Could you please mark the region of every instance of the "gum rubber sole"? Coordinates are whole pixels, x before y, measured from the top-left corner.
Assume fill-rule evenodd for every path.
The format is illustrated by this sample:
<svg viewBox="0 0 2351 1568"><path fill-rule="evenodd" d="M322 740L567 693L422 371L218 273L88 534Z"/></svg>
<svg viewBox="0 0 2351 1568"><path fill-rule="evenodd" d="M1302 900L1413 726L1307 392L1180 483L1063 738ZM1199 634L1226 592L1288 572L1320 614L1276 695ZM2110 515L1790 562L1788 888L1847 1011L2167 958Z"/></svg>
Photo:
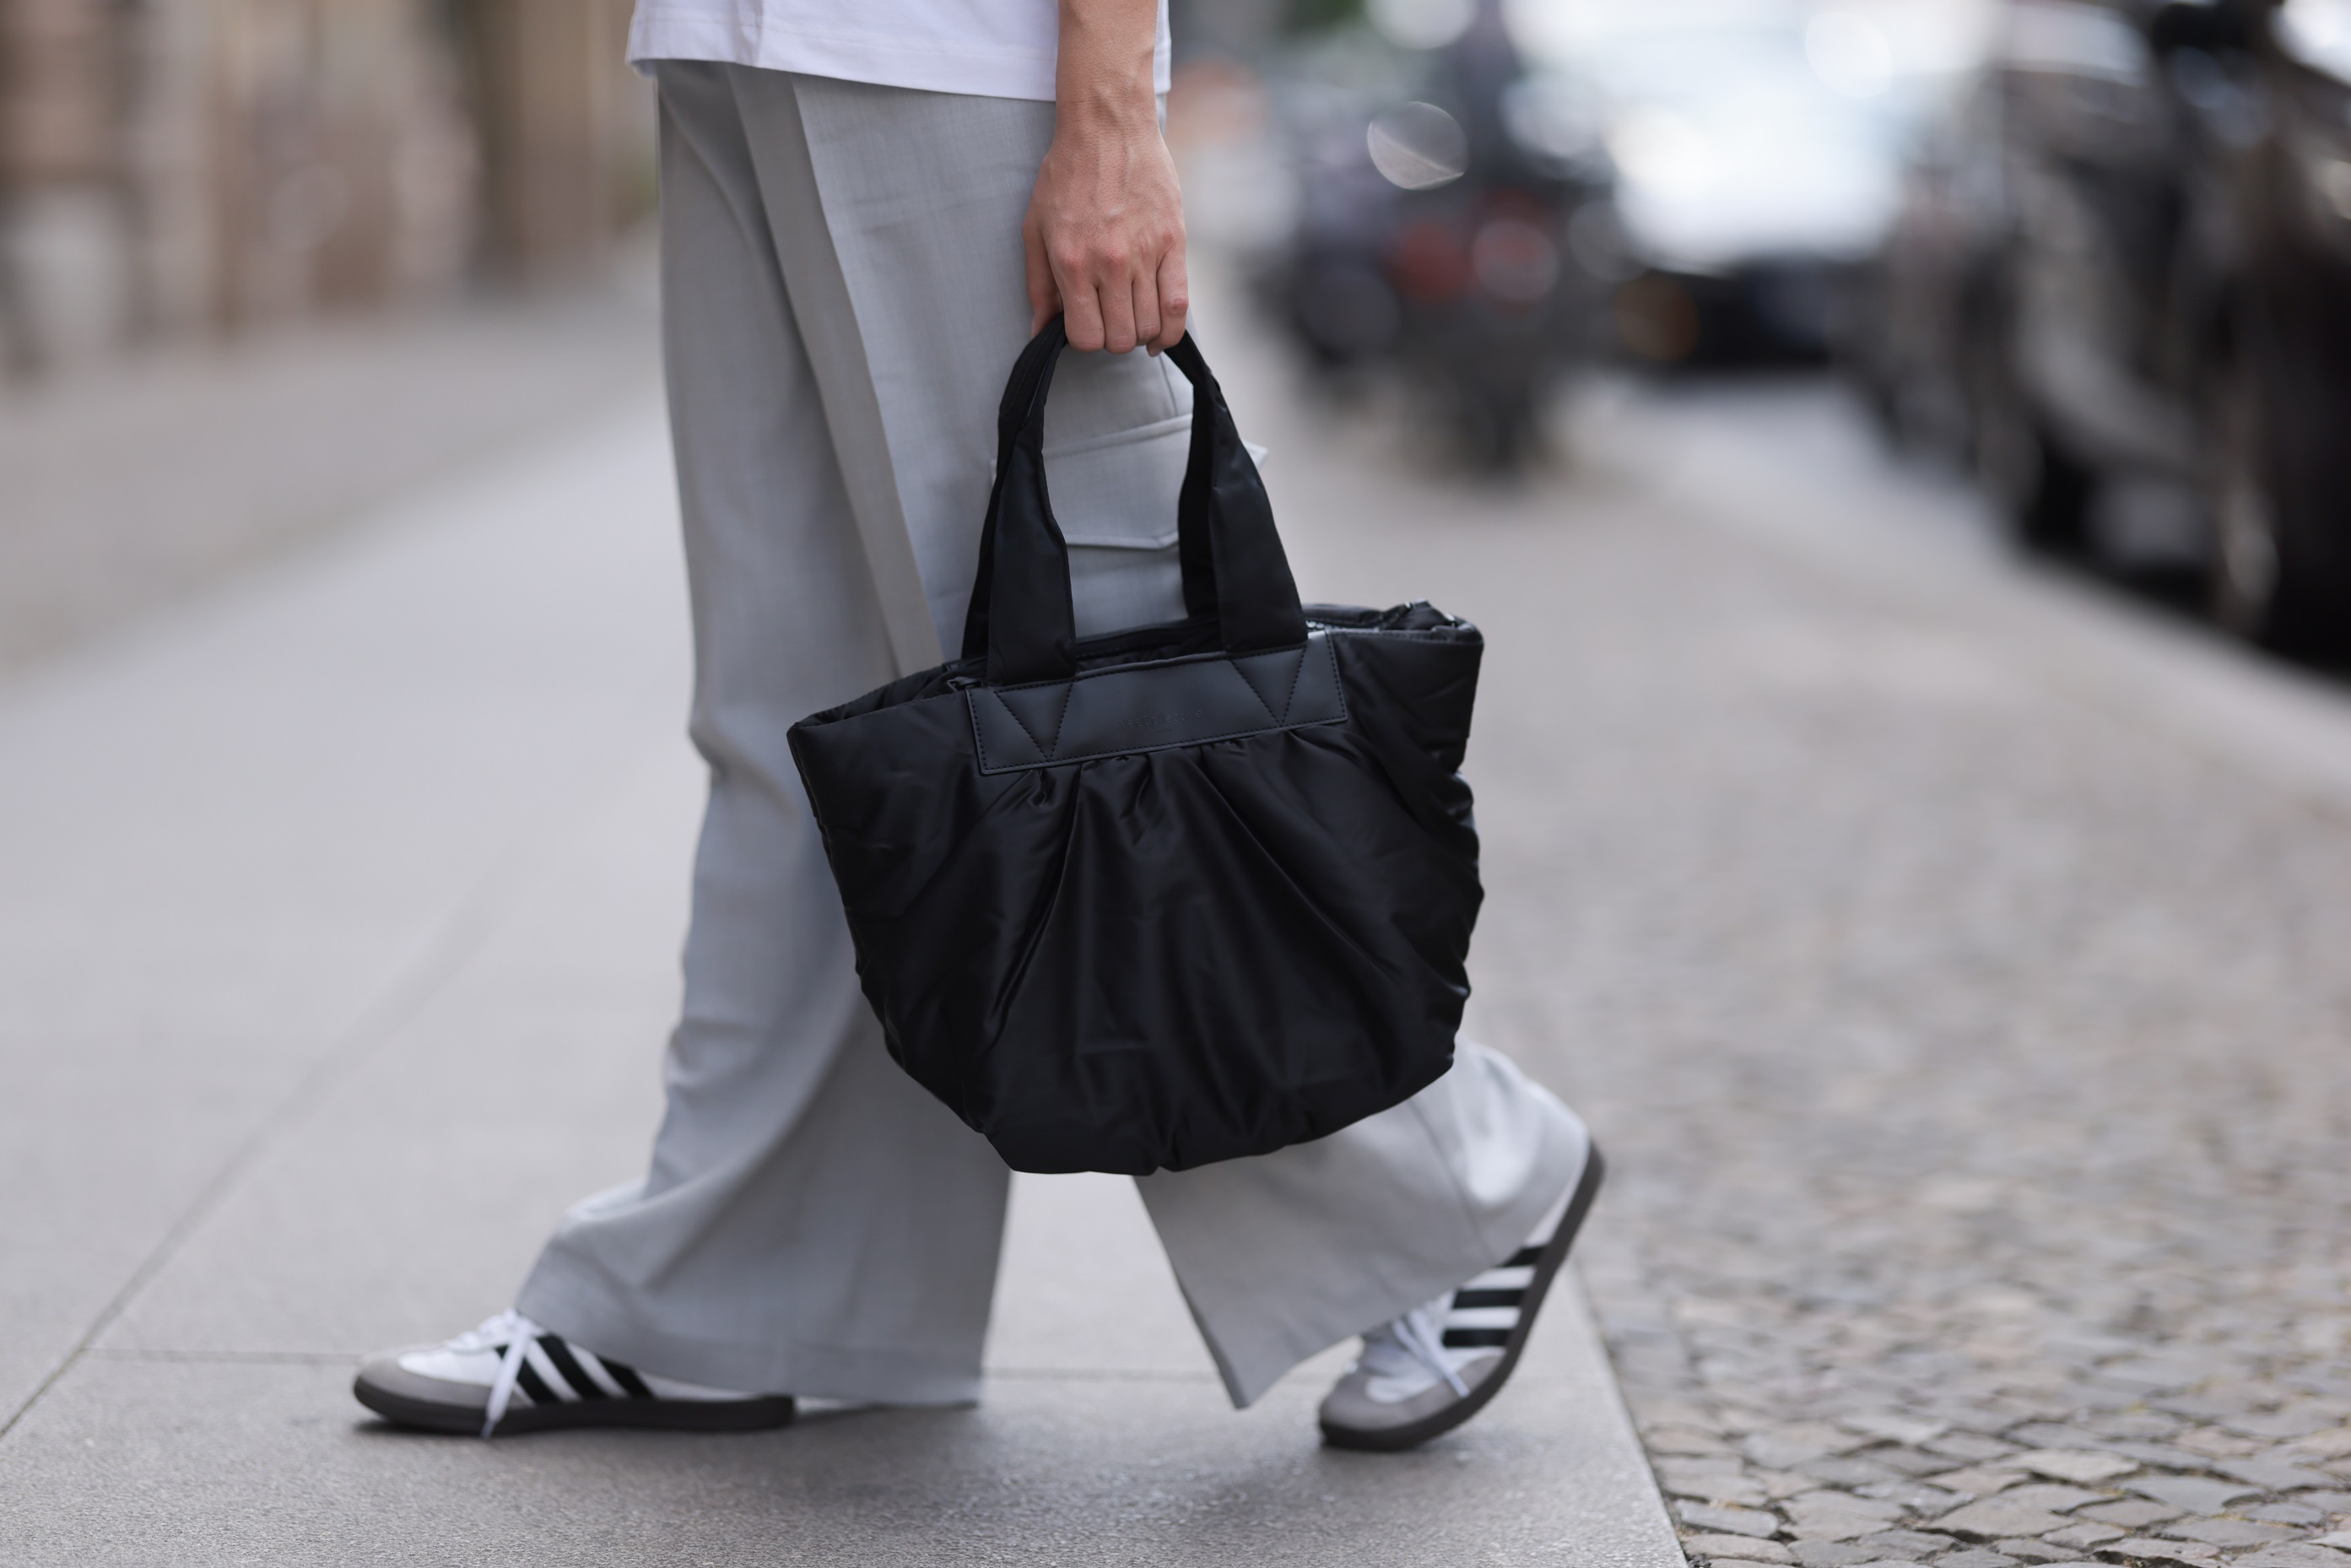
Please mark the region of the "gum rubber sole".
<svg viewBox="0 0 2351 1568"><path fill-rule="evenodd" d="M1564 1263L1604 1176L1604 1163L1596 1143L1590 1146L1587 1164L1553 1237L1539 1257L1518 1323L1504 1346L1499 1364L1469 1395L1418 1421L1391 1428L1352 1428L1322 1423L1323 1441L1333 1447L1361 1451L1396 1452L1417 1447L1469 1420L1493 1398L1516 1367L1552 1281Z"/></svg>
<svg viewBox="0 0 2351 1568"><path fill-rule="evenodd" d="M500 1436L537 1430L601 1427L708 1431L752 1431L783 1427L793 1419L796 1406L790 1396L777 1396L741 1400L602 1399L541 1406L518 1405L510 1408L496 1431ZM388 1421L404 1427L473 1437L480 1436L483 1413L480 1408L417 1399L381 1389L359 1377L352 1389L359 1402Z"/></svg>

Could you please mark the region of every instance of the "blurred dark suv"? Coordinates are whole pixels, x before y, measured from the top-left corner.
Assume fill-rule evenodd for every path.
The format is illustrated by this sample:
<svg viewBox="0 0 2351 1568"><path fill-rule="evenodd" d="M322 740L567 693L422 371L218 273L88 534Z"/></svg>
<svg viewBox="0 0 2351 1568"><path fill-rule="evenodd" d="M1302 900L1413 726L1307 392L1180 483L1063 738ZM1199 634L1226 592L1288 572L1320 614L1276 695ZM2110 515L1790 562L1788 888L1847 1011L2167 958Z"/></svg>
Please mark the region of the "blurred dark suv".
<svg viewBox="0 0 2351 1568"><path fill-rule="evenodd" d="M2214 614L2240 633L2273 646L2341 650L2351 638L2351 0L2212 0L2200 4L2019 0L2007 8L1999 54L1916 161L1902 214L1877 266L1853 361L1876 401L1896 427L1962 442L2021 537L2043 544L2082 543L2110 556L2154 553L2204 572Z"/></svg>

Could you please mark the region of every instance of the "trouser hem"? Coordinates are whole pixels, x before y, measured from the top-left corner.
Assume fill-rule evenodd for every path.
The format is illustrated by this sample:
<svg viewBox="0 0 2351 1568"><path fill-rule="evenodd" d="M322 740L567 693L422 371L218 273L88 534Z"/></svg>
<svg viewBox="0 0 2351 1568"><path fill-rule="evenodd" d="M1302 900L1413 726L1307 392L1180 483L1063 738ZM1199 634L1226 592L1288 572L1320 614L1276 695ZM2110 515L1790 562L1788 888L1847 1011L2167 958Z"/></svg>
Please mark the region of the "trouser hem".
<svg viewBox="0 0 2351 1568"><path fill-rule="evenodd" d="M602 1356L658 1375L747 1394L779 1395L888 1405L951 1406L977 1403L983 1385L980 1371L963 1357L916 1348L833 1345L780 1337L751 1344L684 1335L635 1319L611 1303L611 1291L556 1259L543 1257L518 1295L517 1308L545 1328Z"/></svg>
<svg viewBox="0 0 2351 1568"><path fill-rule="evenodd" d="M1194 1315L1234 1408L1246 1409L1306 1361L1346 1339L1364 1333L1441 1297L1510 1257L1536 1221L1580 1180L1584 1166L1579 1162L1562 1182L1531 1185L1525 1207L1532 1216L1512 1230L1510 1242L1490 1243L1477 1253L1478 1261L1458 1260L1366 1282L1352 1316L1340 1327L1332 1321L1266 1327L1254 1343L1228 1348L1194 1309Z"/></svg>

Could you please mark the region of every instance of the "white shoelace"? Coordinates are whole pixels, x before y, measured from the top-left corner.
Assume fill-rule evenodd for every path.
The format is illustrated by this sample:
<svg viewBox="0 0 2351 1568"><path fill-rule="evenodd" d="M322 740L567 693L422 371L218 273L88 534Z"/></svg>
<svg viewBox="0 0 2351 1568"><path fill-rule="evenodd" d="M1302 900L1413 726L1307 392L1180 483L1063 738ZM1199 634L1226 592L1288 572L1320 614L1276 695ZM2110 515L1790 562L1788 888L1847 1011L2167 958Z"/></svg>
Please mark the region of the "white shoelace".
<svg viewBox="0 0 2351 1568"><path fill-rule="evenodd" d="M497 1374L491 1385L481 1437L489 1438L507 1411L531 1344L545 1331L530 1318L510 1308L485 1321L480 1326L449 1342L449 1349L462 1354L496 1350L503 1341L506 1346Z"/></svg>
<svg viewBox="0 0 2351 1568"><path fill-rule="evenodd" d="M1466 1398L1470 1392L1444 1350L1433 1308L1424 1307L1393 1320L1384 1330L1386 1337L1445 1382L1458 1396ZM1384 1348L1375 1336L1366 1342L1365 1362L1375 1362L1378 1351Z"/></svg>

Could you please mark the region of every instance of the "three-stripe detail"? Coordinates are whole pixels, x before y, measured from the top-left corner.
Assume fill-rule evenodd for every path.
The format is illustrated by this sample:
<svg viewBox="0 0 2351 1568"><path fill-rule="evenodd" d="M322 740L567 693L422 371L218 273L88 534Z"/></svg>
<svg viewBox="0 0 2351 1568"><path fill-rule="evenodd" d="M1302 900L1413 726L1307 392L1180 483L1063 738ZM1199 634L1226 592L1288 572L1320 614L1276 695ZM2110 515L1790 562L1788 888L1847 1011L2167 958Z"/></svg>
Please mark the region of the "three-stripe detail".
<svg viewBox="0 0 2351 1568"><path fill-rule="evenodd" d="M655 1396L638 1373L623 1364L600 1357L582 1347L571 1345L556 1334L543 1333L528 1343L515 1385L536 1406L618 1398L650 1399ZM503 1356L510 1346L503 1344L493 1347Z"/></svg>
<svg viewBox="0 0 2351 1568"><path fill-rule="evenodd" d="M1441 1344L1449 1350L1504 1349L1519 1324L1541 1253L1541 1245L1524 1246L1503 1263L1480 1274L1456 1290L1444 1311Z"/></svg>

